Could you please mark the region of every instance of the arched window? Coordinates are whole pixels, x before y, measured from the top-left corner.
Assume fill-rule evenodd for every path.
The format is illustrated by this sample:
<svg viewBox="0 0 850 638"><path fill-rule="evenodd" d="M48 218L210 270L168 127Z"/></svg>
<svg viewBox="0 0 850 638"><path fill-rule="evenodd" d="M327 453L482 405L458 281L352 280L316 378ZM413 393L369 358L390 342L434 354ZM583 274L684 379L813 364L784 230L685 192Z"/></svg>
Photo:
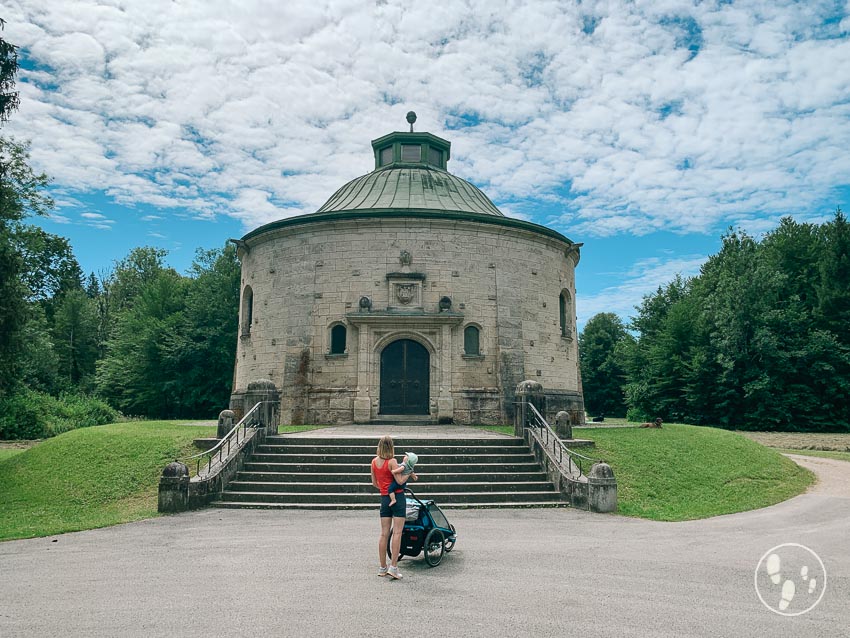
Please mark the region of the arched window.
<svg viewBox="0 0 850 638"><path fill-rule="evenodd" d="M251 327L253 319L253 292L250 286L246 286L243 291L242 308L241 335L245 336L249 336L251 331Z"/></svg>
<svg viewBox="0 0 850 638"><path fill-rule="evenodd" d="M480 331L476 326L470 325L464 329L464 354L469 355L480 355Z"/></svg>
<svg viewBox="0 0 850 638"><path fill-rule="evenodd" d="M330 354L344 354L346 349L346 326L339 324L332 327L331 331Z"/></svg>
<svg viewBox="0 0 850 638"><path fill-rule="evenodd" d="M559 299L559 311L561 336L566 337L570 337L572 332L571 311L572 313L570 293L566 290L561 292Z"/></svg>

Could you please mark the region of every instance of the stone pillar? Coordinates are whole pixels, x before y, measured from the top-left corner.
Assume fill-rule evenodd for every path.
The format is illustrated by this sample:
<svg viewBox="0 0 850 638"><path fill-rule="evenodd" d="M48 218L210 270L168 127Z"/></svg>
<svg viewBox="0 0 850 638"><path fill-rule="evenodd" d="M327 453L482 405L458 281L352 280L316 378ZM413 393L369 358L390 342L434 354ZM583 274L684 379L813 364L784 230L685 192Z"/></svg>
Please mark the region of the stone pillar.
<svg viewBox="0 0 850 638"><path fill-rule="evenodd" d="M354 423L369 423L371 420L371 399L369 389L369 330L367 324L360 324L358 328L358 359L357 392L354 399L353 418Z"/></svg>
<svg viewBox="0 0 850 638"><path fill-rule="evenodd" d="M588 482L588 506L591 511L603 513L616 511L617 507L617 485L612 468L606 462L598 462L592 466L587 476Z"/></svg>
<svg viewBox="0 0 850 638"><path fill-rule="evenodd" d="M234 411L228 409L220 412L218 419L218 424L216 438L221 439L227 435L236 423L235 415Z"/></svg>
<svg viewBox="0 0 850 638"><path fill-rule="evenodd" d="M570 414L566 411L562 410L557 413L555 419L555 433L563 440L573 439L571 420Z"/></svg>
<svg viewBox="0 0 850 638"><path fill-rule="evenodd" d="M158 511L163 513L172 512L179 512L187 510L189 506L189 485L190 479L187 465L175 460L163 469L159 484L158 497Z"/></svg>
<svg viewBox="0 0 850 638"><path fill-rule="evenodd" d="M523 430L530 419L528 405L530 402L541 414L545 414L545 396L542 384L536 381L530 380L526 380L518 384L515 391L516 403L516 407L514 420L515 436L520 437L524 436Z"/></svg>
<svg viewBox="0 0 850 638"><path fill-rule="evenodd" d="M439 387L439 391L437 403L437 413L438 423L453 423L453 398L451 393L452 375L453 346L452 341L452 330L450 325L442 325L441 350L437 356L440 363Z"/></svg>
<svg viewBox="0 0 850 638"><path fill-rule="evenodd" d="M243 415L248 413L257 402L265 402L259 409L261 422L266 429L266 435L278 434L280 395L273 381L266 379L260 379L249 383L243 401Z"/></svg>

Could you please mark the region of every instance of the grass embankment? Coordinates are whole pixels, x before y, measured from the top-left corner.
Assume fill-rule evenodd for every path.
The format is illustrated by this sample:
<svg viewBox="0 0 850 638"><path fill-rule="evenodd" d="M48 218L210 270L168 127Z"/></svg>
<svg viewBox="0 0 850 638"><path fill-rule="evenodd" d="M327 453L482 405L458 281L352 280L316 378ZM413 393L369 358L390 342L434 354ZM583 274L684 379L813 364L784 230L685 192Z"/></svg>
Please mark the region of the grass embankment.
<svg viewBox="0 0 850 638"><path fill-rule="evenodd" d="M23 448L0 448L0 462L1 462L14 456L25 451Z"/></svg>
<svg viewBox="0 0 850 638"><path fill-rule="evenodd" d="M193 438L215 435L215 427L188 427L175 422L158 422L154 421L113 424L71 431L44 441L29 449L6 457L0 464L0 540L41 536L106 526L156 516L158 480L162 469L170 460L197 452L192 443Z"/></svg>
<svg viewBox="0 0 850 638"><path fill-rule="evenodd" d="M780 502L801 493L814 482L814 475L772 449L767 448L736 433L713 428L673 424L665 424L663 429L615 428L592 428L581 431L582 435L595 441L597 446L589 456L603 458L613 467L618 483L619 513L653 520L674 521L695 519L761 508Z"/></svg>
<svg viewBox="0 0 850 638"><path fill-rule="evenodd" d="M107 526L157 516L157 488L162 469L171 460L200 452L192 443L195 438L215 436L216 426L188 426L182 421L137 421L74 430L41 442L28 449L0 448L0 540L35 537ZM310 430L317 426L280 426L280 433Z"/></svg>

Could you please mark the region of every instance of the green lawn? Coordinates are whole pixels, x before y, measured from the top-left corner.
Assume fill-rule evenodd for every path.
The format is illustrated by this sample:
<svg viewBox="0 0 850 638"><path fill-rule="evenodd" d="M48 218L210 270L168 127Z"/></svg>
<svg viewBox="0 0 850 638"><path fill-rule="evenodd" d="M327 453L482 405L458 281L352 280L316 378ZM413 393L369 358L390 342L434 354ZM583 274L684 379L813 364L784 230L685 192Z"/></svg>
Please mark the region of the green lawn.
<svg viewBox="0 0 850 638"><path fill-rule="evenodd" d="M11 458L16 455L25 451L25 448L0 448L0 463L7 459Z"/></svg>
<svg viewBox="0 0 850 638"><path fill-rule="evenodd" d="M834 451L799 449L777 449L778 452L811 456L836 459L850 462L850 452Z"/></svg>
<svg viewBox="0 0 850 638"><path fill-rule="evenodd" d="M712 428L673 424L665 424L663 429L615 428L591 428L582 431L582 436L596 441L596 449L587 455L605 459L613 468L618 481L619 510L621 514L655 520L674 521L702 518L760 508L780 502L803 492L814 480L814 475L772 449L760 445L734 432Z"/></svg>
<svg viewBox="0 0 850 638"><path fill-rule="evenodd" d="M778 450L765 447L737 433L719 429L678 424L665 424L663 429L618 428L592 427L580 429L578 436L596 441L596 448L582 448L576 451L589 457L605 459L612 467L618 482L618 510L620 514L654 520L673 521L697 519L760 508L780 502L803 492L815 479L814 475L781 455ZM507 434L513 434L512 426L475 426ZM832 458L850 459L850 453L827 453Z"/></svg>
<svg viewBox="0 0 850 638"><path fill-rule="evenodd" d="M0 465L0 540L41 536L94 528L156 516L158 479L162 469L171 459L198 452L191 442L195 437L214 436L215 427L187 427L175 422L152 421L114 424L74 430L46 440L31 448L11 456L5 454Z"/></svg>

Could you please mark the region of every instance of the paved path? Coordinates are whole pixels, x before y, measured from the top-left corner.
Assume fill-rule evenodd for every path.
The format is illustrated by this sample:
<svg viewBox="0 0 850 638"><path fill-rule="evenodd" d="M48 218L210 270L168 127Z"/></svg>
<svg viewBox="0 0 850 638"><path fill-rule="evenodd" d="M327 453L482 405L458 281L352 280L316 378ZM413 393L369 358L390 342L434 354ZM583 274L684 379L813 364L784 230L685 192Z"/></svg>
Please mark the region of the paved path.
<svg viewBox="0 0 850 638"><path fill-rule="evenodd" d="M0 636L252 636L335 637L399 635L502 636L730 637L759 636L804 638L847 636L850 619L850 497L839 485L850 478L850 463L805 457L799 461L822 475L822 483L810 492L770 508L700 521L660 523L565 509L453 511L448 514L460 533L457 548L434 570L417 560L402 560L403 581L393 582L374 576L377 524L375 513L208 510L55 537L0 543ZM806 615L790 619L769 612L756 597L753 585L754 568L766 550L788 541L806 544L822 557L830 577L822 604Z"/></svg>

